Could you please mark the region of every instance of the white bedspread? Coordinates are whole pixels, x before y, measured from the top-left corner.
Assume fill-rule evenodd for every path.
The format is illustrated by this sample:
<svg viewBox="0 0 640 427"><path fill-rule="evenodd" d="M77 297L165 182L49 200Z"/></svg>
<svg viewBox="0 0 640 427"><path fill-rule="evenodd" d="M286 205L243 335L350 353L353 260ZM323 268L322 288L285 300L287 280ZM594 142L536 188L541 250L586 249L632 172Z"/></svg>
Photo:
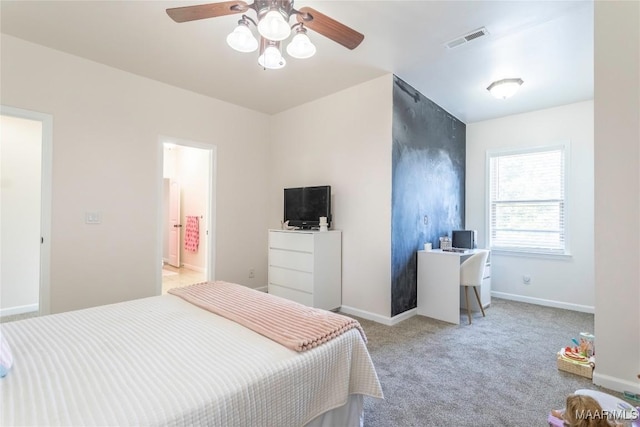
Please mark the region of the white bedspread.
<svg viewBox="0 0 640 427"><path fill-rule="evenodd" d="M382 392L368 352L359 332L355 329L315 349L301 353L290 350L237 324L194 306L172 295L166 295L84 310L1 324L14 356L14 367L0 383L1 426L28 425L144 425L301 426L320 414L345 403L349 394L361 394L382 398Z"/></svg>

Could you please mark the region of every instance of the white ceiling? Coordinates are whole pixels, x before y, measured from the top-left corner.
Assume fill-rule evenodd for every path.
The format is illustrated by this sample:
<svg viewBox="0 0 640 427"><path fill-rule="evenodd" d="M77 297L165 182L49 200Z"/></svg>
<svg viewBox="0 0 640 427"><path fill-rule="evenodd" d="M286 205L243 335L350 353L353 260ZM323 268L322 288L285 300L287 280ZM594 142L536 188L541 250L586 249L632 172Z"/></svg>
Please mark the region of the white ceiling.
<svg viewBox="0 0 640 427"><path fill-rule="evenodd" d="M19 1L1 0L1 32L162 82L270 114L277 113L388 73L395 74L465 123L561 105L593 98L593 2L589 1L383 1L296 0L295 7L309 6L365 34L365 40L353 52L310 30L309 35L318 48L317 54L309 60L288 59L288 65L282 70L264 70L257 65L257 53L243 54L233 51L225 42L226 35L233 30L240 15L234 15L177 24L166 15L165 8L207 3L203 1ZM485 89L495 79L521 77L525 83L513 98L506 100L493 99ZM444 43L484 26L490 35L448 50Z"/></svg>

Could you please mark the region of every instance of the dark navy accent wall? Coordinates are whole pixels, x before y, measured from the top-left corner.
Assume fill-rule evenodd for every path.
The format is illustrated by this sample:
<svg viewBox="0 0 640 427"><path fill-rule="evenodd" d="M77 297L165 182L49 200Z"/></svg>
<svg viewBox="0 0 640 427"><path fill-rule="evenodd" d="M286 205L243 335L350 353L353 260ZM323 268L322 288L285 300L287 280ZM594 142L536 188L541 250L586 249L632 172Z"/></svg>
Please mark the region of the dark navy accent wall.
<svg viewBox="0 0 640 427"><path fill-rule="evenodd" d="M417 306L417 250L422 249L425 242L432 242L434 248L439 248L439 237L451 234L451 230L464 228L466 128L464 124L399 78L394 76L393 100L392 155L392 242L391 255L392 263L391 316L397 315Z"/></svg>

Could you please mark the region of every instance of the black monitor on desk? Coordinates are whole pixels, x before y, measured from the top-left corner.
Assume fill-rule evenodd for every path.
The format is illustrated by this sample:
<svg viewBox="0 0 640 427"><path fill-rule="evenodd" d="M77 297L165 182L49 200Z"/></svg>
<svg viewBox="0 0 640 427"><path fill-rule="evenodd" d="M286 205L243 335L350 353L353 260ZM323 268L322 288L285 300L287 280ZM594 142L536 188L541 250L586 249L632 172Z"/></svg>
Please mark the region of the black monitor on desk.
<svg viewBox="0 0 640 427"><path fill-rule="evenodd" d="M452 248L469 249L473 249L477 248L477 230L452 230Z"/></svg>

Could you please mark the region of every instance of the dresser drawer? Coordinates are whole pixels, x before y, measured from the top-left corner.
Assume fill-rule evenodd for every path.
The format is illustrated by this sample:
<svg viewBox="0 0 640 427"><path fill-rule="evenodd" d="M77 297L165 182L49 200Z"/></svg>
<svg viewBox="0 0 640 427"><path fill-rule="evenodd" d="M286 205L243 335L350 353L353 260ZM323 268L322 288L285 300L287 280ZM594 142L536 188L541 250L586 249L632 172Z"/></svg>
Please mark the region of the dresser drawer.
<svg viewBox="0 0 640 427"><path fill-rule="evenodd" d="M313 306L313 299L312 294L291 289L275 285L269 284L268 289L268 293L277 296L284 298L309 306Z"/></svg>
<svg viewBox="0 0 640 427"><path fill-rule="evenodd" d="M313 272L313 263L314 261L313 254L309 253L291 251L279 249L269 249L269 266L274 266L286 268L294 270L309 272Z"/></svg>
<svg viewBox="0 0 640 427"><path fill-rule="evenodd" d="M273 284L293 289L310 293L313 293L313 284L312 273L278 267L274 266L269 267L268 275L269 285Z"/></svg>
<svg viewBox="0 0 640 427"><path fill-rule="evenodd" d="M269 232L269 247L274 248L285 249L295 251L309 252L309 253L313 252L313 234L301 232L302 233L290 232Z"/></svg>
<svg viewBox="0 0 640 427"><path fill-rule="evenodd" d="M483 278L483 279L492 277L491 276L491 267L490 265L486 265L484 269Z"/></svg>

